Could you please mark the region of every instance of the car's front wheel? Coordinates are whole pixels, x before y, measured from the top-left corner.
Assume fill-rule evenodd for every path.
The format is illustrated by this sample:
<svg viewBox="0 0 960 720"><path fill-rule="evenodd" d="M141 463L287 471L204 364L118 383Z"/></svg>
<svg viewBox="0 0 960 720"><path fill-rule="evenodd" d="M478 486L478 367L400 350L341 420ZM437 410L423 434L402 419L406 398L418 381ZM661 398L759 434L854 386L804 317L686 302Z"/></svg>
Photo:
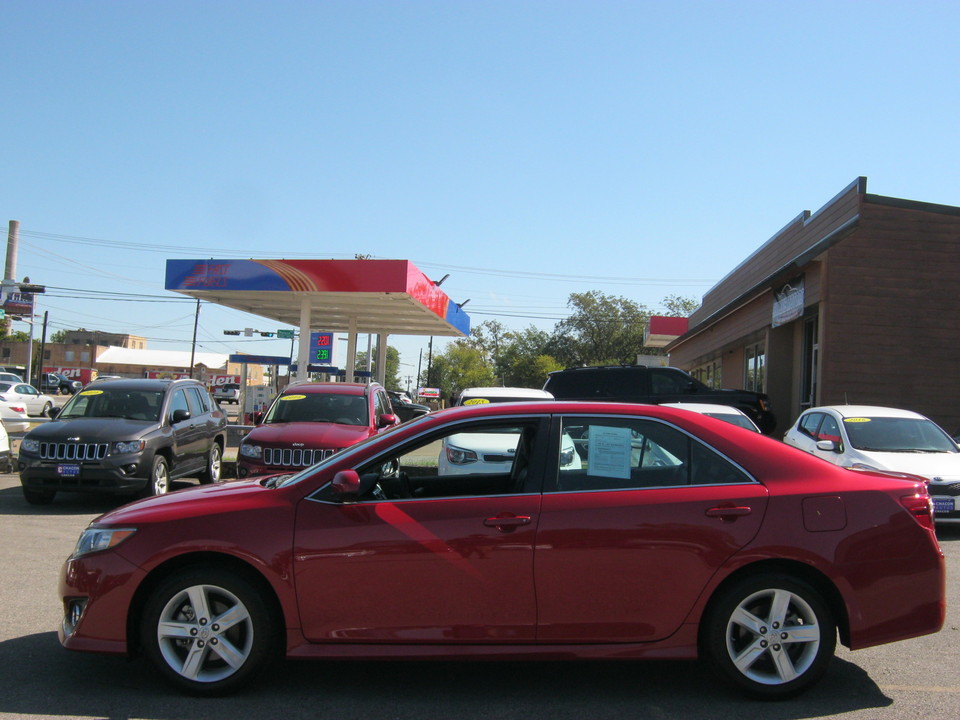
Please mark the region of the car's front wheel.
<svg viewBox="0 0 960 720"><path fill-rule="evenodd" d="M196 567L182 571L165 581L152 596L146 606L141 625L141 639L147 654L165 676L183 691L197 695L220 695L234 691L255 678L274 657L278 646L278 626L260 592L243 577L232 572L211 567Z"/></svg>
<svg viewBox="0 0 960 720"><path fill-rule="evenodd" d="M164 456L158 454L154 456L148 481L146 486L143 491L143 495L146 497L165 494L169 491L170 487L169 467Z"/></svg>
<svg viewBox="0 0 960 720"><path fill-rule="evenodd" d="M53 409L53 404L48 401L44 405L40 414L44 417L50 417Z"/></svg>
<svg viewBox="0 0 960 720"><path fill-rule="evenodd" d="M217 483L221 481L222 469L222 452L218 443L214 442L209 452L205 469L199 476L200 482L204 484Z"/></svg>
<svg viewBox="0 0 960 720"><path fill-rule="evenodd" d="M746 578L730 587L719 596L706 617L701 639L703 652L715 670L751 695L765 699L782 699L801 693L821 678L834 654L836 639L836 625L828 606L819 593L807 583L782 574L764 574Z"/></svg>

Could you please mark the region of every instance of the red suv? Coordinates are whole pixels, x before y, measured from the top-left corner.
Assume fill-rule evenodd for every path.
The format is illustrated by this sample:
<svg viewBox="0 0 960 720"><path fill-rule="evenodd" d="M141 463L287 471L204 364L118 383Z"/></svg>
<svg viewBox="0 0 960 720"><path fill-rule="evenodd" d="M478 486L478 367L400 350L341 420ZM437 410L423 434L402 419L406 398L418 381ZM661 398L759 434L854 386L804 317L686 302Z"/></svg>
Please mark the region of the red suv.
<svg viewBox="0 0 960 720"><path fill-rule="evenodd" d="M239 478L289 471L298 471L400 422L394 413L386 390L379 384L324 383L308 382L288 386L275 400L253 430L240 442L237 458L237 470Z"/></svg>

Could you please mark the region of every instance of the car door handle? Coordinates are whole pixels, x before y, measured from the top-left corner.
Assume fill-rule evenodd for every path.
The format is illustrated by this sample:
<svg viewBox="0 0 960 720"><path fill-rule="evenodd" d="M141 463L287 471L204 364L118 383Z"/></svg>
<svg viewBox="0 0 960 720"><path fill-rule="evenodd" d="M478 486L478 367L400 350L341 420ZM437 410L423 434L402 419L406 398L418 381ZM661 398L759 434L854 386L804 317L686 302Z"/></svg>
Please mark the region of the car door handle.
<svg viewBox="0 0 960 720"><path fill-rule="evenodd" d="M506 515L488 518L483 521L483 524L488 527L495 527L501 532L511 532L518 527L526 525L531 522L531 517L525 516Z"/></svg>
<svg viewBox="0 0 960 720"><path fill-rule="evenodd" d="M721 506L708 509L705 513L707 517L718 517L725 521L731 521L735 520L739 517L748 515L752 512L752 508L748 506L731 506Z"/></svg>

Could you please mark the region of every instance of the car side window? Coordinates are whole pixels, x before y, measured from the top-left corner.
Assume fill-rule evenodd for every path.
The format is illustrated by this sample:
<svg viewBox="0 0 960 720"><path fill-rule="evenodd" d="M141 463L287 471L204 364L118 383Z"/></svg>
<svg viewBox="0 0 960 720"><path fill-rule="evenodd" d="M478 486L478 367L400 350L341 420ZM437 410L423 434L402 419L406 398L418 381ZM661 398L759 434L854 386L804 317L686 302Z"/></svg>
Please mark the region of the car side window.
<svg viewBox="0 0 960 720"><path fill-rule="evenodd" d="M650 375L651 389L654 394L681 394L689 391L691 387L691 383L689 379L678 373L672 372L665 372L654 369L650 371Z"/></svg>
<svg viewBox="0 0 960 720"><path fill-rule="evenodd" d="M841 436L839 426L835 418L829 415L824 415L822 424L820 426L816 438L818 440L827 440L839 443L841 442Z"/></svg>
<svg viewBox="0 0 960 720"><path fill-rule="evenodd" d="M189 412L189 407L186 395L183 389L178 389L173 394L168 412L170 416L175 410L184 410Z"/></svg>
<svg viewBox="0 0 960 720"><path fill-rule="evenodd" d="M377 419L381 414L391 414L393 411L388 398L383 392L379 391L375 395L375 411Z"/></svg>
<svg viewBox="0 0 960 720"><path fill-rule="evenodd" d="M801 419L798 427L801 432L814 439L817 439L817 431L823 417L823 413L809 413Z"/></svg>
<svg viewBox="0 0 960 720"><path fill-rule="evenodd" d="M192 416L197 417L208 411L209 407L204 400L203 394L197 387L186 388L186 394L190 412Z"/></svg>
<svg viewBox="0 0 960 720"><path fill-rule="evenodd" d="M426 499L499 495L539 491L539 482L527 483L537 465L534 460L542 450L535 450L536 440L546 441L538 431L539 421L513 420L464 425L399 448L357 469L364 485L373 488L363 499L378 500Z"/></svg>
<svg viewBox="0 0 960 720"><path fill-rule="evenodd" d="M746 473L712 449L677 429L658 421L642 419L565 417L563 420L556 490L561 491L609 490L715 484L739 484L753 482ZM576 457L575 463L565 463L565 438L570 438Z"/></svg>

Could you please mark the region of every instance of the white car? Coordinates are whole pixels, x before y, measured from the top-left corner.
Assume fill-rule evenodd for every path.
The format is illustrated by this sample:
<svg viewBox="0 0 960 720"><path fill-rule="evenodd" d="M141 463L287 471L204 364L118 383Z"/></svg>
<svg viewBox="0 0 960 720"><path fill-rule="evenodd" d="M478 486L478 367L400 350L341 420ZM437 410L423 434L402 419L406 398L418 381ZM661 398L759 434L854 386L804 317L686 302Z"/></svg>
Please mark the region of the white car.
<svg viewBox="0 0 960 720"><path fill-rule="evenodd" d="M543 400L553 400L554 396L550 393L541 389L509 387L475 387L462 390L458 397L456 405L474 405L507 402L521 402Z"/></svg>
<svg viewBox="0 0 960 720"><path fill-rule="evenodd" d="M26 407L21 403L4 401L0 400L0 420L6 433L22 433L27 431L30 427L30 419L26 411Z"/></svg>
<svg viewBox="0 0 960 720"><path fill-rule="evenodd" d="M12 471L11 448L8 434L2 423L0 423L0 472L8 473Z"/></svg>
<svg viewBox="0 0 960 720"><path fill-rule="evenodd" d="M937 519L960 519L960 446L933 421L913 411L873 406L825 406L810 409L802 413L784 437L784 442L838 465L855 469L906 473L927 479Z"/></svg>
<svg viewBox="0 0 960 720"><path fill-rule="evenodd" d="M20 383L24 382L22 377L16 374L7 372L0 372L0 382Z"/></svg>
<svg viewBox="0 0 960 720"><path fill-rule="evenodd" d="M0 400L24 405L29 416L49 416L55 405L54 399L50 396L42 393L30 384L22 383L0 382Z"/></svg>
<svg viewBox="0 0 960 720"><path fill-rule="evenodd" d="M747 415L737 408L731 406L707 403L662 403L661 406L683 409L719 419L734 425L757 433L761 432L754 422Z"/></svg>
<svg viewBox="0 0 960 720"><path fill-rule="evenodd" d="M515 459L519 452L522 432L519 428L515 431L458 433L445 437L442 443L438 463L439 475L492 474L506 474L511 472ZM571 437L564 432L562 438L560 470L580 470L582 466L581 460Z"/></svg>

